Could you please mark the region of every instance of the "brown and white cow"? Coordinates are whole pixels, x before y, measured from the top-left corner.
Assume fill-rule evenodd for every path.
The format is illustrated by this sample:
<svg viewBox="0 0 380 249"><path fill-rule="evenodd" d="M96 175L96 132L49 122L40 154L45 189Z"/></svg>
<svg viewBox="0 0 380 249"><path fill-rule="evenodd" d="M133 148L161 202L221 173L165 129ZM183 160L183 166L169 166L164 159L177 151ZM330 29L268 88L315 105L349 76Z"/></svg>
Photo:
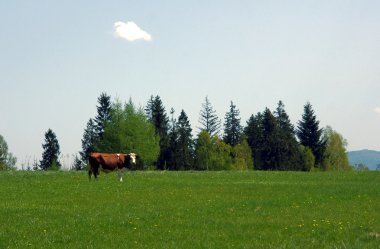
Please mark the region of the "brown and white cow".
<svg viewBox="0 0 380 249"><path fill-rule="evenodd" d="M123 182L122 178L121 169L129 167L131 163L136 164L136 159L137 155L134 153L127 154L117 153L102 153L92 152L89 157L89 167L88 171L90 181L93 173L96 180L100 172L99 171L100 169L105 172L109 172L113 171L118 170L119 181Z"/></svg>

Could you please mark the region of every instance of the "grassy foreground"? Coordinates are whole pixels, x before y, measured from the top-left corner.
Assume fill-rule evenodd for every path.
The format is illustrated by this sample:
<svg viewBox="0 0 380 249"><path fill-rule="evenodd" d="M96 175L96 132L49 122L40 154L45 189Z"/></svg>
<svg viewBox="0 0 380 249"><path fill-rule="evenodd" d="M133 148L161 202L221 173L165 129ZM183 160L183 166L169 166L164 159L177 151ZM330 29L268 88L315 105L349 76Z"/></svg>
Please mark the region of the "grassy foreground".
<svg viewBox="0 0 380 249"><path fill-rule="evenodd" d="M289 172L252 172L124 172L124 183L117 182L117 173L101 174L99 181L89 182L85 172L0 172L0 248L380 248L380 172L354 173L311 173Z"/></svg>

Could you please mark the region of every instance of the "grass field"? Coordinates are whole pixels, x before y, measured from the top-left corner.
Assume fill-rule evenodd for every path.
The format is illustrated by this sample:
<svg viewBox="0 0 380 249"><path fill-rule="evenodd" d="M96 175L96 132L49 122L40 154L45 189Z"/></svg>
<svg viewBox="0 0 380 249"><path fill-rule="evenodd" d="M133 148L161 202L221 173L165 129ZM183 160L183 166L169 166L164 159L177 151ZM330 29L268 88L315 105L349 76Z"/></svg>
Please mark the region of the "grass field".
<svg viewBox="0 0 380 249"><path fill-rule="evenodd" d="M0 248L361 248L380 248L380 172L345 173L257 172L169 172L124 172L124 183L117 182L117 173L101 174L99 181L89 182L85 172L0 172Z"/></svg>

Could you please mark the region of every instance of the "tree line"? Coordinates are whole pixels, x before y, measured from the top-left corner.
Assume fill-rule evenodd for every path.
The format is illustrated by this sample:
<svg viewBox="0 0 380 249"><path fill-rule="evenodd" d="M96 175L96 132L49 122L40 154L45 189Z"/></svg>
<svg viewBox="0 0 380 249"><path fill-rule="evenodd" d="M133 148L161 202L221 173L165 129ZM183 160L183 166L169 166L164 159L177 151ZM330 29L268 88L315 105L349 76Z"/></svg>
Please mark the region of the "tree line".
<svg viewBox="0 0 380 249"><path fill-rule="evenodd" d="M193 138L193 130L186 112L182 110L176 115L174 108L167 112L160 96L151 96L144 108L137 108L130 99L126 104L118 100L111 103L111 97L103 92L98 99L97 116L89 119L82 140L82 150L76 165L78 169L85 167L89 154L93 151L129 153L133 151L140 155L140 160L135 169L182 170L229 170L233 169L242 170L250 169L267 170L298 170L302 171L319 170L351 170L345 148L347 144L344 138L330 127L323 129L319 127L319 122L310 103L305 103L303 115L295 128L286 112L284 103L280 100L274 112L267 108L263 111L251 116L243 127L239 110L232 101L225 115L223 125L207 96L199 113L198 133Z"/></svg>
<svg viewBox="0 0 380 249"><path fill-rule="evenodd" d="M97 99L97 115L89 119L84 130L82 141L82 151L76 156L72 167L77 170L86 169L90 152L127 153L134 152L139 155L139 160L133 169L143 170L147 169L168 170L289 170L305 171L318 170L351 170L345 148L347 144L344 138L330 127L320 128L312 106L308 101L304 106L304 111L302 116L295 127L291 122L286 112L284 103L279 101L277 107L273 112L268 108L250 117L245 125L241 125L240 111L232 101L224 117L223 126L221 121L207 96L203 102L199 115L198 131L195 137L187 114L183 109L177 115L173 108L167 112L160 97L151 95L145 107L136 107L131 99L124 103L119 100L111 101L111 97L103 92ZM35 167L43 170L52 169L59 169L61 165L58 159L60 152L58 140L54 132L50 128L45 134L45 141L43 148L42 160Z"/></svg>

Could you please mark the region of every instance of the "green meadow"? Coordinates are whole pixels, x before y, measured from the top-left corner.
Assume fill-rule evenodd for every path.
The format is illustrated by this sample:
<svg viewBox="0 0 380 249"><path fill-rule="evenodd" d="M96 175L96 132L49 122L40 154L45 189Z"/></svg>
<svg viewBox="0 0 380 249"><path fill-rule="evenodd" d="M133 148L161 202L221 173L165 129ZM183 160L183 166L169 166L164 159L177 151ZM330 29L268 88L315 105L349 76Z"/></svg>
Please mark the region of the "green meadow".
<svg viewBox="0 0 380 249"><path fill-rule="evenodd" d="M98 181L89 181L86 172L30 172L13 171L0 173L0 248L359 248L380 248L380 172L351 172L339 173L323 172L313 173L291 172L232 171L216 172L181 172L159 171L124 172L124 182L117 182L117 173L101 174Z"/></svg>

